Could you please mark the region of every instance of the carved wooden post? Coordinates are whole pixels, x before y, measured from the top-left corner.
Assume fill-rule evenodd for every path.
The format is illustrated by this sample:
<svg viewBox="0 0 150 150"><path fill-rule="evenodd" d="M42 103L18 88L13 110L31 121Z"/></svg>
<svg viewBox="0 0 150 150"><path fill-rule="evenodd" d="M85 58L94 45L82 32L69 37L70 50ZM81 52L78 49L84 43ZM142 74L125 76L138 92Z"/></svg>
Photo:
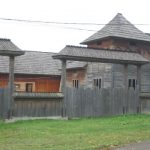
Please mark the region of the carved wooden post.
<svg viewBox="0 0 150 150"><path fill-rule="evenodd" d="M137 86L138 94L137 101L138 103L137 112L141 112L141 102L140 98L141 86L141 65L137 65Z"/></svg>
<svg viewBox="0 0 150 150"><path fill-rule="evenodd" d="M124 78L124 85L125 95L124 100L123 113L127 113L128 109L127 111L128 107L128 64L124 64L124 72L123 70Z"/></svg>
<svg viewBox="0 0 150 150"><path fill-rule="evenodd" d="M62 116L65 117L66 115L66 103L65 94L66 90L65 92L66 88L66 60L62 60L62 69L61 82L61 92L62 92L64 96L63 100L63 104L61 105L63 105Z"/></svg>
<svg viewBox="0 0 150 150"><path fill-rule="evenodd" d="M14 63L15 57L13 56L9 56L9 92L10 96L9 94L10 100L10 102L9 109L10 107L9 111L8 118L11 119L13 115L14 105L14 99L13 95L14 91Z"/></svg>

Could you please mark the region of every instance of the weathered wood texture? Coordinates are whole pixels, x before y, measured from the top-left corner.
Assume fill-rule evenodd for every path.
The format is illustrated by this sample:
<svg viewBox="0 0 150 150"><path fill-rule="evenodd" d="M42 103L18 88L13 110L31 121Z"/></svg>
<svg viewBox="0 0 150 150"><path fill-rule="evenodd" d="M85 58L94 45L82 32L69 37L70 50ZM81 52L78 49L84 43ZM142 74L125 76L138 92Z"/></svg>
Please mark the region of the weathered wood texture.
<svg viewBox="0 0 150 150"><path fill-rule="evenodd" d="M21 94L15 94L14 97L14 104L13 113L13 117L35 117L54 116L62 116L62 98L63 98L61 93L41 93L41 96L40 93L34 94L36 93L29 93L23 94L23 93ZM5 118L9 118L10 112L10 100L8 94L8 89L0 89L0 118L7 119Z"/></svg>
<svg viewBox="0 0 150 150"><path fill-rule="evenodd" d="M142 114L143 113L150 114L150 92L148 93L140 93L141 105Z"/></svg>
<svg viewBox="0 0 150 150"><path fill-rule="evenodd" d="M7 88L4 89L0 88L0 118L4 118L3 119L11 117L10 116L10 100L9 93L9 89Z"/></svg>
<svg viewBox="0 0 150 150"><path fill-rule="evenodd" d="M49 99L51 98L45 99L35 99L35 100L32 98L27 99L21 98L23 99L19 98L19 99L15 99L14 118L15 117L38 117L55 116L62 116L62 99Z"/></svg>
<svg viewBox="0 0 150 150"><path fill-rule="evenodd" d="M147 99L145 98L143 99L142 99L141 103L141 107L142 113L150 114L150 98Z"/></svg>
<svg viewBox="0 0 150 150"><path fill-rule="evenodd" d="M111 88L105 89L103 88L99 90L91 89L89 88L85 89L81 88L79 89L71 88L67 88L65 97L67 102L67 113L68 117L93 117L109 115L117 115L124 114L129 113L127 114L134 113L132 114L140 112L139 111L139 104L140 104L137 97L138 95L138 90L130 89L128 91L128 95L129 96L125 95L125 92L123 88Z"/></svg>
<svg viewBox="0 0 150 150"><path fill-rule="evenodd" d="M14 116L17 117L25 117L23 116L32 117L36 117L53 116L62 116L62 101L63 97L62 93L15 93L14 96L15 101L14 112Z"/></svg>
<svg viewBox="0 0 150 150"><path fill-rule="evenodd" d="M88 62L87 71L85 77L84 86L86 87L93 88L93 80L96 79L100 79L102 80L102 84L101 86L105 88L110 87L111 87L112 81L112 64L106 63L100 63Z"/></svg>

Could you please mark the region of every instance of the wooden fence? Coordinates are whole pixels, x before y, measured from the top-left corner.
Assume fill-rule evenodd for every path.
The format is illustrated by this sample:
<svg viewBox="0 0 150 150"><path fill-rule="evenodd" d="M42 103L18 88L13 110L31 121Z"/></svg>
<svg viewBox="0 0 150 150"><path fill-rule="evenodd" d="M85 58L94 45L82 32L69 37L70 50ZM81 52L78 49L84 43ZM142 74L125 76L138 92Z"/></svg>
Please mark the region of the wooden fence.
<svg viewBox="0 0 150 150"><path fill-rule="evenodd" d="M63 97L62 93L14 93L14 102L13 117L45 117L62 116L62 101ZM9 100L10 102L8 95L9 90L7 89L0 89L0 118L5 118L3 119L9 118L9 107L10 109Z"/></svg>
<svg viewBox="0 0 150 150"><path fill-rule="evenodd" d="M138 90L134 89L129 89L125 92L124 88L119 88L99 89L101 90L95 89L89 89L78 88L80 89L72 88L66 88L66 92L64 102L64 106L63 103L63 97L62 93L14 93L14 102L15 102L13 114L14 117L34 117L57 116L62 116L62 112L66 112L66 116L71 118L80 117L94 117L110 115L130 114L134 114L140 112L140 111L145 112L150 112L150 94L146 95L146 99L139 100L139 95ZM9 110L10 106L9 102L10 102L8 95L9 89L0 89L0 118L9 118ZM63 105L65 110L62 111Z"/></svg>
<svg viewBox="0 0 150 150"><path fill-rule="evenodd" d="M9 95L9 91L6 87L5 89L1 88L0 89L0 118L9 118L10 112L10 108L9 110L10 106L10 100L8 96Z"/></svg>
<svg viewBox="0 0 150 150"><path fill-rule="evenodd" d="M25 116L32 117L41 117L58 116L62 116L62 101L63 97L62 93L15 93L14 98L15 96L15 101L14 114L12 114L16 117L21 117Z"/></svg>
<svg viewBox="0 0 150 150"><path fill-rule="evenodd" d="M129 89L126 93L125 90L122 88L102 89L98 90L94 89L87 89L79 88L81 89L71 88L67 88L66 90L65 101L66 111L66 115L71 118L74 117L93 117L109 115L116 115L129 113L131 114L140 112L140 102L138 96L138 91L133 89Z"/></svg>

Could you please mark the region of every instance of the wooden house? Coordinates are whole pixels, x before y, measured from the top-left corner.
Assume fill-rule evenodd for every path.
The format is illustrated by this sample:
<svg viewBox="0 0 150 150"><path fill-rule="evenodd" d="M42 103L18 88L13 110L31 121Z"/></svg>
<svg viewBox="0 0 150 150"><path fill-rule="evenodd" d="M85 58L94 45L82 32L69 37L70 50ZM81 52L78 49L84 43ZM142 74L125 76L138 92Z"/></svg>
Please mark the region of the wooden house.
<svg viewBox="0 0 150 150"><path fill-rule="evenodd" d="M55 53L50 52L30 51L25 51L25 54L21 56L15 58L15 71L14 69L15 77L15 91L18 92L33 92L42 93L55 92L59 92L60 90L61 70L61 62L58 60L53 59L52 57ZM8 86L9 60L10 59L6 56L0 56L0 88L4 88ZM0 49L4 49L2 48L4 47L8 49L14 48L14 46L9 39L0 39ZM68 62L68 70L73 69L78 70L76 69L83 68L85 63L80 62L76 62L72 63L72 61Z"/></svg>
<svg viewBox="0 0 150 150"><path fill-rule="evenodd" d="M68 49L73 50L91 49L107 51L117 51L119 56L119 52L124 52L124 54L129 52L133 54L137 53L141 55L145 58L149 60L150 60L150 35L141 31L128 21L122 14L118 13L111 21L100 30L85 40L80 44L83 44L87 46L86 47L66 46L63 50L63 51ZM79 62L81 63L80 68L75 68L70 69L70 71L67 70L67 85L77 87L81 86L93 88L96 87L101 88L101 87L105 88L112 87L122 87L123 85L123 66L119 64L105 63L106 64L101 63L87 62ZM150 64L142 65L141 91L142 92L150 92ZM135 89L137 85L137 78L136 80L137 74L136 67L133 65L129 65L128 68L128 87L131 88ZM75 62L70 62L73 63Z"/></svg>
<svg viewBox="0 0 150 150"><path fill-rule="evenodd" d="M63 109L64 111L64 116L74 117L78 117L95 116L107 115L144 112L149 113L150 111L150 52L150 35L141 31L128 21L122 14L118 13L114 18L99 31L94 34L85 40L81 44L87 45L85 47L73 46L67 46L63 49L57 54L53 56L53 58L62 60L62 85L61 87L65 96ZM68 71L66 69L68 66L68 61L82 61L80 68L73 68Z"/></svg>
<svg viewBox="0 0 150 150"><path fill-rule="evenodd" d="M15 61L15 71L14 69L15 77L15 91L24 92L57 92L59 91L60 81L60 69L59 71L60 61L58 60L54 60L51 56L55 54L50 52L49 53L45 52L29 51L25 51L25 54L16 58ZM5 56L0 56L0 87L6 87L8 84L9 63L9 58ZM0 39L0 45L1 47L8 46L8 44L7 39Z"/></svg>

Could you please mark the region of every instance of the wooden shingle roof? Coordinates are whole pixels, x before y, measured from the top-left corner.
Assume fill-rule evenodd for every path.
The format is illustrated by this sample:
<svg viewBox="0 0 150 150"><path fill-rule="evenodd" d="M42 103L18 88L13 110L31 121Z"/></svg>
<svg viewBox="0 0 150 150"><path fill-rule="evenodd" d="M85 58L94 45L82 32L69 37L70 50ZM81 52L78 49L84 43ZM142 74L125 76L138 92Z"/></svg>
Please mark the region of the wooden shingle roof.
<svg viewBox="0 0 150 150"><path fill-rule="evenodd" d="M87 44L91 42L103 39L110 37L123 38L127 39L138 40L148 42L150 42L150 35L147 34L141 31L128 21L122 14L118 13L113 19L100 30L82 42L81 44Z"/></svg>
<svg viewBox="0 0 150 150"><path fill-rule="evenodd" d="M21 56L15 58L15 73L18 74L23 74L40 75L61 75L61 64L60 60L53 59L52 56L55 55L56 55L56 53L48 52L30 51L25 51L25 54ZM0 73L8 73L9 71L9 58L6 56L0 56ZM74 61L69 61L67 67L67 69L77 68L81 68L85 67L86 63L87 62L81 62L77 61L73 62Z"/></svg>
<svg viewBox="0 0 150 150"><path fill-rule="evenodd" d="M6 39L0 38L0 55L7 56L19 56L24 54L24 51L23 51L19 48L12 42L11 41L10 39Z"/></svg>
<svg viewBox="0 0 150 150"><path fill-rule="evenodd" d="M58 59L64 59L69 60L80 61L97 62L108 63L129 64L142 64L149 63L149 61L145 58L139 54L135 52L127 52L105 49L96 49L84 47L72 46L66 46L65 48L61 50L58 54L54 55L53 58Z"/></svg>
<svg viewBox="0 0 150 150"><path fill-rule="evenodd" d="M25 54L21 56L15 58L15 73L20 74L25 74L42 75L60 75L60 73L59 69L61 65L61 62L59 60L55 60L51 57L56 53L47 52L29 51L25 51ZM0 73L8 73L9 69L9 58L5 56L0 56Z"/></svg>

